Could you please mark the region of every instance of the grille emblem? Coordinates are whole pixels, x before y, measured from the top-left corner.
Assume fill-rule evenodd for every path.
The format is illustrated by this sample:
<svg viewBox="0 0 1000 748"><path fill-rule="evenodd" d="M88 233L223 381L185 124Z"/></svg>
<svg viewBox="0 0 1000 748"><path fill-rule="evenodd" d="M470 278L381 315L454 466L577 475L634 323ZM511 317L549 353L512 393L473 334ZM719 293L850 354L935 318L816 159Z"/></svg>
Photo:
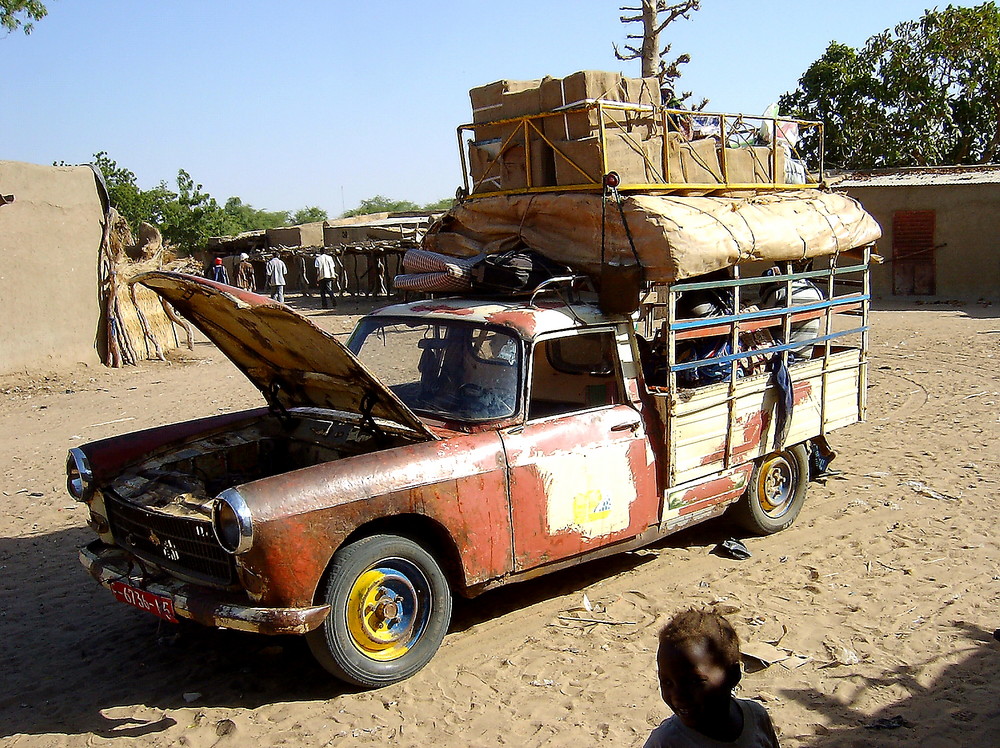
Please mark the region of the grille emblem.
<svg viewBox="0 0 1000 748"><path fill-rule="evenodd" d="M163 554L169 559L173 561L180 561L180 555L176 547L172 541L168 539L163 545Z"/></svg>

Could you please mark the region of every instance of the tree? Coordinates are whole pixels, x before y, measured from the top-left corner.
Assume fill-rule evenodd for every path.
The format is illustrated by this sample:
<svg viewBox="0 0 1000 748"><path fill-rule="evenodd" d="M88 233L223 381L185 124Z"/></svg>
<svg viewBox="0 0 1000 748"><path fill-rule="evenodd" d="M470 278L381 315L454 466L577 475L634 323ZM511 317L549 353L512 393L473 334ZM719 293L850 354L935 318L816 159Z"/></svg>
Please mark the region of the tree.
<svg viewBox="0 0 1000 748"><path fill-rule="evenodd" d="M11 33L20 27L27 36L33 29L33 21L39 21L47 15L47 10L44 4L36 0L0 0L0 25Z"/></svg>
<svg viewBox="0 0 1000 748"><path fill-rule="evenodd" d="M224 216L223 235L234 235L246 231L259 230L290 225L291 217L288 211L269 211L257 209L250 205L243 202L238 196L229 197L222 209Z"/></svg>
<svg viewBox="0 0 1000 748"><path fill-rule="evenodd" d="M970 8L947 7L944 11L928 10L919 20L907 21L872 37L859 50L833 41L799 80L797 89L780 97L781 110L798 117L823 121L826 162L845 168L865 168L986 163L996 159L1000 150L1000 10L993 1Z"/></svg>
<svg viewBox="0 0 1000 748"><path fill-rule="evenodd" d="M298 210L293 214L288 211L270 211L257 209L235 196L228 198L222 206L183 169L178 171L176 193L163 182L151 190L140 190L134 173L118 165L105 151L94 154L94 164L103 174L111 203L133 228L144 221L159 228L165 240L185 253L205 247L208 237L234 235L248 231L326 220L328 213L319 207L311 206ZM375 210L403 210L417 207L407 202L392 203L383 197L377 196L366 201L375 204ZM381 203L397 207L384 208Z"/></svg>
<svg viewBox="0 0 1000 748"><path fill-rule="evenodd" d="M660 35L668 25L680 18L689 19L691 13L700 9L700 0L684 0L669 5L666 0L641 0L641 7L622 6L620 10L627 14L620 17L622 23L642 23L642 34L628 34L627 39L641 42L639 47L626 43L624 47L626 52L622 53L617 44L613 45L616 58L623 61L641 59L642 77L657 77L663 95L664 103L673 107L678 107L693 94L689 91L676 94L676 83L681 74L680 66L691 61L689 54L682 54L668 64L664 59L672 47L669 43L660 48ZM708 101L704 101L699 108L703 108Z"/></svg>
<svg viewBox="0 0 1000 748"><path fill-rule="evenodd" d="M448 211L455 203L455 198L444 198L432 203L425 204L422 209L426 211Z"/></svg>
<svg viewBox="0 0 1000 748"><path fill-rule="evenodd" d="M419 210L419 208L415 203L408 201L394 201L382 195L376 195L361 201L359 207L343 213L342 217L350 217L354 216L385 212L402 212Z"/></svg>
<svg viewBox="0 0 1000 748"><path fill-rule="evenodd" d="M164 217L160 226L164 239L188 252L204 247L209 237L223 235L225 231L225 223L224 212L215 199L203 191L203 186L194 182L193 178L183 169L179 169L177 179L178 191L172 200L165 205Z"/></svg>
<svg viewBox="0 0 1000 748"><path fill-rule="evenodd" d="M166 204L176 197L162 181L155 189L143 191L138 187L135 174L129 170L118 165L104 150L94 155L94 165L100 169L104 177L111 203L132 227L138 227L141 222L159 224L164 218Z"/></svg>
<svg viewBox="0 0 1000 748"><path fill-rule="evenodd" d="M295 212L291 219L292 225L298 225L308 223L323 221L328 220L328 215L326 211L316 206L308 206Z"/></svg>

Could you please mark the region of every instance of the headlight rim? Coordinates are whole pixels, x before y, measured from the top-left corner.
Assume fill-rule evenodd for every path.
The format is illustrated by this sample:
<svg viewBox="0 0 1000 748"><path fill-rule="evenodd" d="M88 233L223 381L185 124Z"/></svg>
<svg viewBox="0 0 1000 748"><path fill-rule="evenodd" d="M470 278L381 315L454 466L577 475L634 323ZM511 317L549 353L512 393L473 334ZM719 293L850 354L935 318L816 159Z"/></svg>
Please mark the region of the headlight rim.
<svg viewBox="0 0 1000 748"><path fill-rule="evenodd" d="M252 547L253 539L253 525L250 510L243 496L234 488L223 490L215 499L212 506L212 529L217 542L224 551L232 555L238 555L246 552ZM233 511L239 534L239 539L235 549L223 540L219 525L219 508L221 502L225 504Z"/></svg>
<svg viewBox="0 0 1000 748"><path fill-rule="evenodd" d="M80 502L87 502L93 493L93 473L87 456L78 446L68 450L67 461L67 490L71 497ZM75 470L78 477L74 478L71 470Z"/></svg>

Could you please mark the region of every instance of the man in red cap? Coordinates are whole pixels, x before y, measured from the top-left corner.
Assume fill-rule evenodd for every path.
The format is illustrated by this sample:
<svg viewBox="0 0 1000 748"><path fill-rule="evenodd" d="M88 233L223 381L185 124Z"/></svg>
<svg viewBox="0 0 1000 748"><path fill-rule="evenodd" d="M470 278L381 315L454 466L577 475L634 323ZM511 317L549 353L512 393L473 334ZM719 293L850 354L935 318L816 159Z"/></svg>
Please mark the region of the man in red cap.
<svg viewBox="0 0 1000 748"><path fill-rule="evenodd" d="M229 281L227 272L221 257L216 257L207 277L214 281L228 285Z"/></svg>

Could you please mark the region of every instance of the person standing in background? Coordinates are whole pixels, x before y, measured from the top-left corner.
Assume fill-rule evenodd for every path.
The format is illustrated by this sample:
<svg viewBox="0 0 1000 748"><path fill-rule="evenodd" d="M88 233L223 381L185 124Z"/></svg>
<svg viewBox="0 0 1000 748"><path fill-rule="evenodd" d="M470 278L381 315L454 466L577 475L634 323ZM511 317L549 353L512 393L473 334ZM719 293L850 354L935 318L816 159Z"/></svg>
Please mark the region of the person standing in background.
<svg viewBox="0 0 1000 748"><path fill-rule="evenodd" d="M275 254L267 263L266 268L267 284L270 290L271 298L278 300L280 303L284 303L284 297L285 277L288 271L287 267L278 254Z"/></svg>
<svg viewBox="0 0 1000 748"><path fill-rule="evenodd" d="M253 291L255 287L255 281L253 265L249 260L249 255L242 252L239 256L239 260L236 272L236 285L240 288L249 291Z"/></svg>
<svg viewBox="0 0 1000 748"><path fill-rule="evenodd" d="M303 296L307 298L311 297L309 290L310 286L308 278L306 256L303 254L297 254L295 257L298 269L299 279L299 289Z"/></svg>
<svg viewBox="0 0 1000 748"><path fill-rule="evenodd" d="M330 306L335 308L337 305L337 300L334 294L334 283L336 276L336 267L333 259L324 248L315 260L315 265L323 308L328 308L327 297L330 299Z"/></svg>
<svg viewBox="0 0 1000 748"><path fill-rule="evenodd" d="M213 262L208 275L209 279L219 283L229 285L229 278L221 257L216 257Z"/></svg>

